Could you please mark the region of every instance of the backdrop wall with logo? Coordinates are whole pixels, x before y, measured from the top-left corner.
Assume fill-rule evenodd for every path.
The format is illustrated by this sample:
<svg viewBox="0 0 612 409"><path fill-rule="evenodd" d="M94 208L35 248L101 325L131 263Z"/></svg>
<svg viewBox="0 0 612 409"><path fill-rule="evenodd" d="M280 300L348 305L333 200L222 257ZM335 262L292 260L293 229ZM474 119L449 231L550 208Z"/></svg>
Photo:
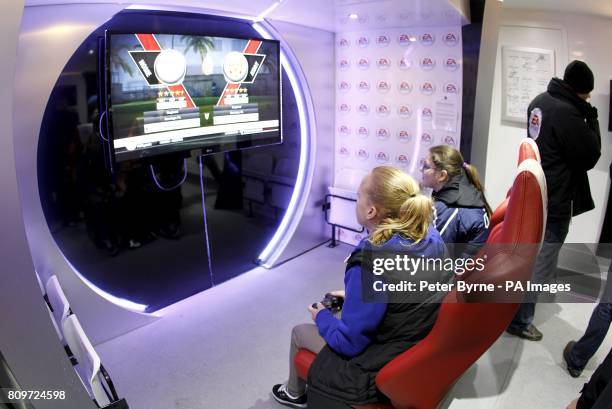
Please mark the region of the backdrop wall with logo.
<svg viewBox="0 0 612 409"><path fill-rule="evenodd" d="M366 173L376 166L385 165L397 166L420 180L422 164L430 146L445 144L460 148L462 98L462 49L461 26L428 28L368 30L336 34L336 86L335 171L334 186L357 190L359 179L354 177L355 173ZM344 229L338 229L338 239L354 245L363 235Z"/></svg>

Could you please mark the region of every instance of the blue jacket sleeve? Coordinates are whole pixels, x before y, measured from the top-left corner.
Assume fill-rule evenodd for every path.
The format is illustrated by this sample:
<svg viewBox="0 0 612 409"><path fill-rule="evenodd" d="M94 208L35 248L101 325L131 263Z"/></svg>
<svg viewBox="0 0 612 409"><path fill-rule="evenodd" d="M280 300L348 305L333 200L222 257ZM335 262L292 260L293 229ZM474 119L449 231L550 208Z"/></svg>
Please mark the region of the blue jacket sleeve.
<svg viewBox="0 0 612 409"><path fill-rule="evenodd" d="M318 313L316 320L319 332L329 346L336 352L348 357L352 357L361 353L371 342L371 337L383 319L387 307L386 303L364 303L362 299L361 268L355 265L345 273L345 301L343 306L341 319L336 319L329 310L324 310Z"/></svg>

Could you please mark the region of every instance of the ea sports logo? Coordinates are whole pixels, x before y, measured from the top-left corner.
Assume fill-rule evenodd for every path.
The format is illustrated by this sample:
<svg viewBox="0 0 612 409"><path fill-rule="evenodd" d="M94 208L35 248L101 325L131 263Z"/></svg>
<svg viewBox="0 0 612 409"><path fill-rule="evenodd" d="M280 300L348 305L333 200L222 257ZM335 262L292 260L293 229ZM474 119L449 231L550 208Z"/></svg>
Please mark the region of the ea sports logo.
<svg viewBox="0 0 612 409"><path fill-rule="evenodd" d="M364 69L370 68L369 67L369 63L368 59L364 58L360 58L358 61L358 64L359 68Z"/></svg>
<svg viewBox="0 0 612 409"><path fill-rule="evenodd" d="M377 90L382 93L385 93L389 91L390 87L389 83L386 81L379 81L377 84Z"/></svg>
<svg viewBox="0 0 612 409"><path fill-rule="evenodd" d="M379 116L388 116L390 111L388 106L384 104L382 104L377 107L376 111Z"/></svg>
<svg viewBox="0 0 612 409"><path fill-rule="evenodd" d="M182 83L186 72L186 60L183 54L173 49L168 49L160 52L157 56L154 62L154 69L155 75L159 80L162 83L166 85L174 85ZM236 53L243 58L246 64L246 60L242 54ZM246 76L246 72L245 70L244 76Z"/></svg>
<svg viewBox="0 0 612 409"><path fill-rule="evenodd" d="M346 92L350 89L350 85L349 83L345 81L341 81L338 85L339 90L345 92Z"/></svg>
<svg viewBox="0 0 612 409"><path fill-rule="evenodd" d="M458 38L454 33L450 32L449 31L443 38L443 42L448 46L456 46L458 43Z"/></svg>
<svg viewBox="0 0 612 409"><path fill-rule="evenodd" d="M348 48L350 45L350 41L346 38L341 38L338 43L340 48Z"/></svg>
<svg viewBox="0 0 612 409"><path fill-rule="evenodd" d="M241 53L234 51L227 54L224 59L223 68L223 72L225 77L228 82L233 83L239 83L243 81L246 77L248 73L248 62L245 56Z"/></svg>
<svg viewBox="0 0 612 409"><path fill-rule="evenodd" d="M377 59L377 67L381 69L386 69L390 67L391 63L389 59L384 57Z"/></svg>
<svg viewBox="0 0 612 409"><path fill-rule="evenodd" d="M426 132L421 135L421 142L426 145L431 145L433 141L433 140L432 136L428 133L427 134Z"/></svg>
<svg viewBox="0 0 612 409"><path fill-rule="evenodd" d="M380 35L376 37L376 44L381 47L385 47L385 46L389 45L390 41L389 37L385 35Z"/></svg>
<svg viewBox="0 0 612 409"><path fill-rule="evenodd" d="M404 105L400 105L398 108L398 115L402 118L407 119L411 117L412 115L412 111L408 106Z"/></svg>
<svg viewBox="0 0 612 409"><path fill-rule="evenodd" d="M454 138L451 136L449 135L444 138L444 143L447 144L445 145L456 146L456 142Z"/></svg>
<svg viewBox="0 0 612 409"><path fill-rule="evenodd" d="M431 120L433 116L432 111L429 107L424 107L422 110L422 118L425 120Z"/></svg>
<svg viewBox="0 0 612 409"><path fill-rule="evenodd" d="M396 161L397 165L401 167L405 167L409 165L410 161L408 157L404 154L399 154L398 156L397 154Z"/></svg>
<svg viewBox="0 0 612 409"><path fill-rule="evenodd" d="M385 152L381 151L376 154L376 161L379 163L385 163L389 161L389 155Z"/></svg>
<svg viewBox="0 0 612 409"><path fill-rule="evenodd" d="M459 67L458 61L453 58L447 58L444 63L444 68L448 71L456 71Z"/></svg>
<svg viewBox="0 0 612 409"><path fill-rule="evenodd" d="M412 68L413 62L405 57L403 57L398 61L398 65L400 69L405 70Z"/></svg>
<svg viewBox="0 0 612 409"><path fill-rule="evenodd" d="M402 33L398 35L398 41L399 45L403 46L407 46L411 44L411 38L409 34L405 33Z"/></svg>
<svg viewBox="0 0 612 409"><path fill-rule="evenodd" d="M367 115L369 113L369 109L370 110L368 105L363 103L358 106L358 112L363 115Z"/></svg>
<svg viewBox="0 0 612 409"><path fill-rule="evenodd" d="M428 82L424 82L421 86L420 89L422 94L427 95L432 95L435 91L435 87L432 83Z"/></svg>
<svg viewBox="0 0 612 409"><path fill-rule="evenodd" d="M357 44L360 46L358 47L364 48L368 46L369 44L369 40L367 37L363 36L358 39Z"/></svg>
<svg viewBox="0 0 612 409"><path fill-rule="evenodd" d="M444 87L444 92L448 94L458 94L458 88L455 84L451 83L447 83Z"/></svg>
<svg viewBox="0 0 612 409"><path fill-rule="evenodd" d="M429 46L433 45L435 41L435 37L433 34L429 33L423 33L420 37L420 43L425 46Z"/></svg>
<svg viewBox="0 0 612 409"><path fill-rule="evenodd" d="M362 160L367 160L369 157L369 153L364 148L360 148L357 153L357 157Z"/></svg>
<svg viewBox="0 0 612 409"><path fill-rule="evenodd" d="M341 146L339 150L339 155L342 157L346 157L350 156L350 152L349 149L343 146Z"/></svg>
<svg viewBox="0 0 612 409"><path fill-rule="evenodd" d="M398 86L398 88L399 92L403 94L407 94L411 93L412 89L412 85L406 81L402 81Z"/></svg>
<svg viewBox="0 0 612 409"><path fill-rule="evenodd" d="M340 59L339 66L340 70L344 71L349 69L350 67L350 63L348 60L344 59L342 59L341 61Z"/></svg>
<svg viewBox="0 0 612 409"><path fill-rule="evenodd" d="M350 112L350 106L348 104L344 103L341 103L338 108L339 112L346 114L346 113Z"/></svg>
<svg viewBox="0 0 612 409"><path fill-rule="evenodd" d="M367 127L361 126L358 130L358 135L363 138L367 138L369 135L369 131Z"/></svg>
<svg viewBox="0 0 612 409"><path fill-rule="evenodd" d="M350 128L346 125L341 125L339 128L339 130L340 134L345 135L349 135L350 133Z"/></svg>
<svg viewBox="0 0 612 409"><path fill-rule="evenodd" d="M402 143L406 143L410 142L412 138L412 134L407 130L406 130L403 129L398 131L397 136L398 140Z"/></svg>
<svg viewBox="0 0 612 409"><path fill-rule="evenodd" d="M369 91L370 87L370 86L369 82L365 81L360 81L358 85L358 87L359 91L364 92L364 93Z"/></svg>
<svg viewBox="0 0 612 409"><path fill-rule="evenodd" d="M379 140L388 140L390 136L390 132L386 129L384 128L379 128L377 131L376 135Z"/></svg>
<svg viewBox="0 0 612 409"><path fill-rule="evenodd" d="M428 57L425 57L421 59L420 64L421 68L425 71L431 71L435 66L435 62L432 58Z"/></svg>

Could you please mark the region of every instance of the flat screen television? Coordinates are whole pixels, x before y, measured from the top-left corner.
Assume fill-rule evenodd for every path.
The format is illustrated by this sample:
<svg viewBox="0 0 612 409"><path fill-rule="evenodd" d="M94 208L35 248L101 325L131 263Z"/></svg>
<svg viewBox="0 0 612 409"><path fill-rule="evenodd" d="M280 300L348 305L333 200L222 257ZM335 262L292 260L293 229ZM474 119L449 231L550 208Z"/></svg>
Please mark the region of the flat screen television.
<svg viewBox="0 0 612 409"><path fill-rule="evenodd" d="M211 153L252 147L282 142L281 121L281 104L280 49L278 41L250 38L230 38L176 34L122 33L107 31L105 39L107 132L113 158L116 162L190 150L201 149L202 153Z"/></svg>

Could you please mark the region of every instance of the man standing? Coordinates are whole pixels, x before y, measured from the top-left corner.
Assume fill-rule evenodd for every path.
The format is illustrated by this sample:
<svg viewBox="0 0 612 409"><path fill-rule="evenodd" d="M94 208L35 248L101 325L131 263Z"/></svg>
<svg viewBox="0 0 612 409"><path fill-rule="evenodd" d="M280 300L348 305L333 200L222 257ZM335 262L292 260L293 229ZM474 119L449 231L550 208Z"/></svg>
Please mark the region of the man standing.
<svg viewBox="0 0 612 409"><path fill-rule="evenodd" d="M546 178L548 194L548 214L543 244L535 263L532 283L543 283L554 277L560 249L567 235L571 218L595 208L591 195L587 172L595 166L601 154L601 140L599 127L597 109L587 102L594 87L594 77L592 71L584 62L574 60L566 67L563 80L556 78L551 79L546 92L539 95L530 103L528 110L528 136L535 140L539 148L542 166ZM543 335L533 324L537 293L528 293L507 330L508 333L533 341L541 340Z"/></svg>

